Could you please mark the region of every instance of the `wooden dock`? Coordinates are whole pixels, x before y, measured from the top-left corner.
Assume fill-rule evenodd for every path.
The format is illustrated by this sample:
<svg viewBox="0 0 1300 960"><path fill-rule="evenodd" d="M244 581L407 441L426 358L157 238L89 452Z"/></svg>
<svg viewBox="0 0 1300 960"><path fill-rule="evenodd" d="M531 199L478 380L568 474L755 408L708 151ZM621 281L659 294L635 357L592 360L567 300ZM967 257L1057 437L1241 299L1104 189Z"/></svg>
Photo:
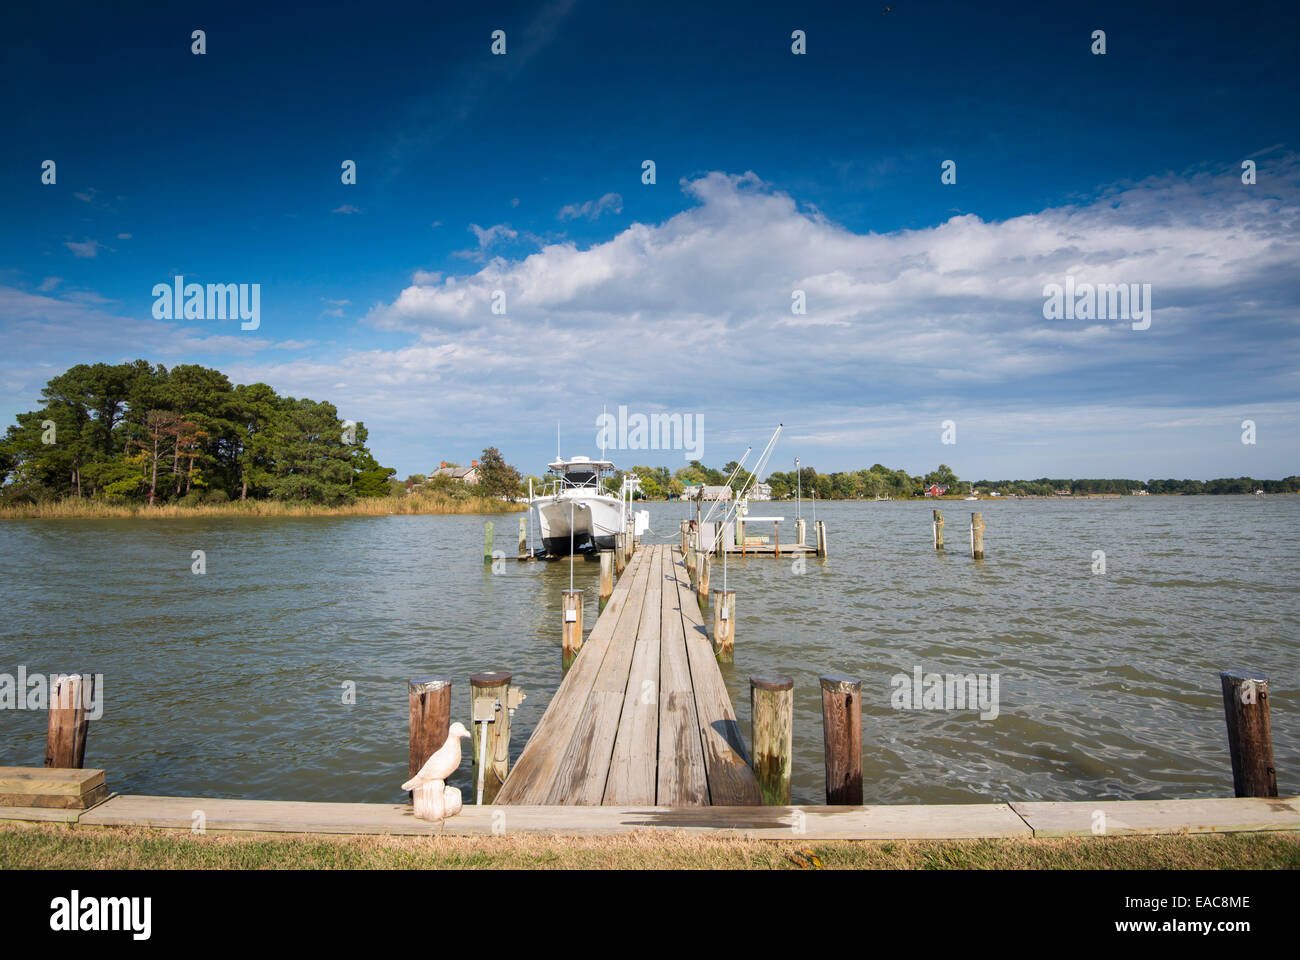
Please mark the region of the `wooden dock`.
<svg viewBox="0 0 1300 960"><path fill-rule="evenodd" d="M607 604L497 796L496 803L514 805L589 805L681 807L759 805L761 798L727 691L679 551L668 545L645 545L635 552Z"/></svg>

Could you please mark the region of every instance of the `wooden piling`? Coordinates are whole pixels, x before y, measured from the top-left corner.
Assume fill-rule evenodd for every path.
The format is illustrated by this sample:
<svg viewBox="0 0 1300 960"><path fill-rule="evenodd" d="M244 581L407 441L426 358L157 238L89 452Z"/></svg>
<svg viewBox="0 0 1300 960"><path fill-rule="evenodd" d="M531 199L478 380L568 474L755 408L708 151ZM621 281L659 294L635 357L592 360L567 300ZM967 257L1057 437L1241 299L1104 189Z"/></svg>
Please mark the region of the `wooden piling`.
<svg viewBox="0 0 1300 960"><path fill-rule="evenodd" d="M765 804L786 806L790 800L793 705L793 679L788 676L775 675L763 677L750 676L751 696L751 739L753 755L753 770Z"/></svg>
<svg viewBox="0 0 1300 960"><path fill-rule="evenodd" d="M600 555L599 608L602 613L609 600L613 589L613 573L614 563L613 552L609 550L601 550Z"/></svg>
<svg viewBox="0 0 1300 960"><path fill-rule="evenodd" d="M500 705L492 721L487 722L486 746L487 756L483 780L483 805L492 804L509 771L510 718L508 709L509 691L512 675L510 671L491 671L473 674L470 678L471 701L489 699L497 700ZM474 791L476 798L479 779L480 751L484 735L476 721L472 732L473 748L473 775Z"/></svg>
<svg viewBox="0 0 1300 960"><path fill-rule="evenodd" d="M625 566L625 555L623 543L623 535L621 532L614 535L615 544L614 549L616 572L619 576L623 573Z"/></svg>
<svg viewBox="0 0 1300 960"><path fill-rule="evenodd" d="M982 513L972 513L971 526L971 543L972 559L979 560L984 560L984 544L983 540L985 528Z"/></svg>
<svg viewBox="0 0 1300 960"><path fill-rule="evenodd" d="M1234 788L1236 797L1278 797L1278 790L1271 734L1269 703L1269 679L1261 673L1238 670L1220 672L1233 774Z"/></svg>
<svg viewBox="0 0 1300 960"><path fill-rule="evenodd" d="M802 546L806 544L806 520L801 517L796 520L796 539L798 544Z"/></svg>
<svg viewBox="0 0 1300 960"><path fill-rule="evenodd" d="M684 556L685 555L687 544L687 533L689 521L685 520L680 521L681 545L681 550Z"/></svg>
<svg viewBox="0 0 1300 960"><path fill-rule="evenodd" d="M89 722L87 706L94 701L95 675L73 674L59 678L55 684L48 707L48 718L45 767L83 769ZM19 691L20 697L26 694Z"/></svg>
<svg viewBox="0 0 1300 960"><path fill-rule="evenodd" d="M938 551L944 550L944 539L943 535L944 519L941 511L937 509L933 510L933 536L934 548Z"/></svg>
<svg viewBox="0 0 1300 960"><path fill-rule="evenodd" d="M861 682L844 676L828 675L820 677L824 743L826 803L832 805L861 805L863 801L861 730Z"/></svg>
<svg viewBox="0 0 1300 960"><path fill-rule="evenodd" d="M711 558L709 553L705 552L700 555L700 564L696 587L697 600L702 610L707 610L710 595L709 588L711 568Z"/></svg>
<svg viewBox="0 0 1300 960"><path fill-rule="evenodd" d="M779 526L779 522L774 521L774 533L773 537L774 551L774 555L778 560L780 557Z"/></svg>
<svg viewBox="0 0 1300 960"><path fill-rule="evenodd" d="M521 516L519 520L518 529L518 541L517 556L520 557L526 556L528 551L527 532L527 517Z"/></svg>
<svg viewBox="0 0 1300 960"><path fill-rule="evenodd" d="M632 519L627 519L625 526L625 542L628 552L628 560L630 561L635 551L636 544L635 531L635 521Z"/></svg>
<svg viewBox="0 0 1300 960"><path fill-rule="evenodd" d="M492 561L494 532L494 525L493 521L486 521L484 531L484 563L489 565Z"/></svg>
<svg viewBox="0 0 1300 960"><path fill-rule="evenodd" d="M735 590L719 590L713 591L714 607L713 638L713 649L718 662L730 663L734 661L735 619Z"/></svg>
<svg viewBox="0 0 1300 960"><path fill-rule="evenodd" d="M408 680L409 730L409 776L414 776L445 742L448 736L451 707L451 679L443 677Z"/></svg>
<svg viewBox="0 0 1300 960"><path fill-rule="evenodd" d="M583 611L582 597L583 591L579 589L563 590L562 615L562 668L567 671L580 651L583 641L582 615Z"/></svg>
<svg viewBox="0 0 1300 960"><path fill-rule="evenodd" d="M690 581L693 585L697 562L697 558L695 546L697 533L692 532L688 534L687 545L687 549L685 555L685 563Z"/></svg>
<svg viewBox="0 0 1300 960"><path fill-rule="evenodd" d="M827 539L825 527L825 522L821 520L815 521L816 547L817 556L821 558L825 558L828 552L827 545Z"/></svg>

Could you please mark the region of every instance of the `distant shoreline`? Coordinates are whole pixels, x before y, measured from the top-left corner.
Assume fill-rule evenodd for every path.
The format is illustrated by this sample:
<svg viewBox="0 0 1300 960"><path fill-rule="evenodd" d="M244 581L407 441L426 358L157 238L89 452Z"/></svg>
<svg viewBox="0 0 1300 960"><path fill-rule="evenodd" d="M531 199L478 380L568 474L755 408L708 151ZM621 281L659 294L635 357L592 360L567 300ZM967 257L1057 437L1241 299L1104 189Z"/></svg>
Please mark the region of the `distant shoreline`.
<svg viewBox="0 0 1300 960"><path fill-rule="evenodd" d="M366 497L346 504L330 505L296 501L252 500L190 505L164 504L152 507L142 504L111 504L100 501L73 498L46 503L0 506L0 519L180 519L246 517L365 516L408 515L485 515L523 511L528 508L526 504L476 496L463 498L415 494L398 497Z"/></svg>

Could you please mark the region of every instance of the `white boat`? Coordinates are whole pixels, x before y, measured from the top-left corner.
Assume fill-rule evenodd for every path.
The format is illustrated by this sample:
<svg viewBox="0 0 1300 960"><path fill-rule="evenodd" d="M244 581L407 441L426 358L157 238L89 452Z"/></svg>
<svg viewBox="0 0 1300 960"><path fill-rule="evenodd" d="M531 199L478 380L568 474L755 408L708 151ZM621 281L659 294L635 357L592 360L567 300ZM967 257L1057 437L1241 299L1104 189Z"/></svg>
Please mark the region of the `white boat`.
<svg viewBox="0 0 1300 960"><path fill-rule="evenodd" d="M623 531L629 516L627 498L635 485L635 477L626 475L618 495L605 491L604 480L615 471L613 462L576 456L569 460L558 459L548 465L557 477L529 501L537 511L544 550L553 556L562 556L584 549L606 550L614 548L614 535Z"/></svg>

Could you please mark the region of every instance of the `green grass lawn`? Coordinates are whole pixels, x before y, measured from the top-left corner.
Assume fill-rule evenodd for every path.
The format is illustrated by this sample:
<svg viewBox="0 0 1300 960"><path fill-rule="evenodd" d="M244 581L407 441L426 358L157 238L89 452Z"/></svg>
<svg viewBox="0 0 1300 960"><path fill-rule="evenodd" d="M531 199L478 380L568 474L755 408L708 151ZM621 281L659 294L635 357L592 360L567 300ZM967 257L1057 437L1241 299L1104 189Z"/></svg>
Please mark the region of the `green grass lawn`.
<svg viewBox="0 0 1300 960"><path fill-rule="evenodd" d="M1300 835L1292 833L1244 833L1220 835L931 841L774 842L645 832L609 837L562 837L531 834L485 838L443 837L336 837L260 834L192 835L183 831L13 823L0 825L0 868L7 869L556 869L1173 869L1300 869Z"/></svg>

